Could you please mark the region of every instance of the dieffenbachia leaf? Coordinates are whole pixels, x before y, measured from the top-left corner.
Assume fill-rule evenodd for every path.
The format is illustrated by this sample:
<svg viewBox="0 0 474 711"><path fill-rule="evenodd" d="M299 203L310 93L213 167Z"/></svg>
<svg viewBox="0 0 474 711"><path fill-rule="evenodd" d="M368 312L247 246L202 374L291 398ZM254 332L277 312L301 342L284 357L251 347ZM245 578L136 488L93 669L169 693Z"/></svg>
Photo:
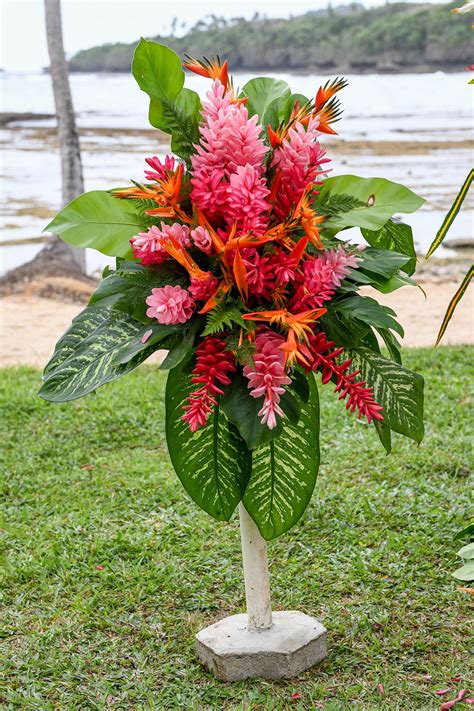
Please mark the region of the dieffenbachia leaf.
<svg viewBox="0 0 474 711"><path fill-rule="evenodd" d="M257 525L263 537L268 540L275 538L291 528L303 514L310 500L316 481L320 458L319 451L319 402L317 386L314 378L311 374L308 379L310 387L310 395L307 403L301 403L301 414L296 426L286 422L280 437L254 450L251 475L243 499L245 507Z"/></svg>
<svg viewBox="0 0 474 711"><path fill-rule="evenodd" d="M60 236L62 240L77 247L92 248L110 256L129 258L133 257L130 245L130 238L143 229L148 229L132 201L119 199L104 191L91 191L78 196L56 215L44 230Z"/></svg>
<svg viewBox="0 0 474 711"><path fill-rule="evenodd" d="M383 422L391 429L420 443L424 436L423 413L423 394L424 382L422 376L384 357L368 348L358 347L349 352L353 360L353 365L361 371L360 378L366 381L369 386L373 388L374 398L383 408L382 414L384 418Z"/></svg>
<svg viewBox="0 0 474 711"><path fill-rule="evenodd" d="M320 202L324 204L330 195L342 195L350 197L358 201L358 205L351 209L332 216L326 221L324 228L334 234L347 227L358 227L370 230L379 230L396 213L413 213L426 201L404 186L400 184L381 178L363 178L352 175L342 175L327 179L320 190L316 205Z"/></svg>
<svg viewBox="0 0 474 711"><path fill-rule="evenodd" d="M155 351L162 340L177 330L178 326L163 326L159 324L147 326L122 313L115 311L109 306L104 308L98 307L87 307L73 321L71 326L58 342L55 351L44 372L45 381L39 393L43 399L54 402L63 402L79 398L93 391L99 387L128 373L139 365ZM143 342L146 331L152 331L148 338Z"/></svg>
<svg viewBox="0 0 474 711"><path fill-rule="evenodd" d="M395 319L396 313L390 308L379 303L371 297L355 294L333 304L333 311L353 317L371 326L386 329L392 329L402 337L404 336L404 331L402 327Z"/></svg>
<svg viewBox="0 0 474 711"><path fill-rule="evenodd" d="M190 432L188 424L182 420L183 412L182 408L194 386L191 382L192 363L188 362L178 366L170 371L166 388L166 433L169 452L173 466L183 486L194 501L205 511L218 520L229 520L242 497L250 474L251 464L251 455L238 431L229 421L219 405L210 416L206 426L194 433Z"/></svg>

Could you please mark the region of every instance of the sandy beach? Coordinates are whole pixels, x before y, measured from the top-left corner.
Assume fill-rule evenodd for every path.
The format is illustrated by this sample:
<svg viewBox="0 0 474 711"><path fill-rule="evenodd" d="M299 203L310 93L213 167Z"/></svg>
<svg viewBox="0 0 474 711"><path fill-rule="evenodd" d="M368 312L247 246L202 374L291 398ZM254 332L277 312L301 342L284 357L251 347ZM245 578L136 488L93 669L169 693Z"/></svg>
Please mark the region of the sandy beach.
<svg viewBox="0 0 474 711"><path fill-rule="evenodd" d="M45 296L59 285L39 283L31 285L25 293L14 293L0 298L0 366L25 364L40 367L44 366L52 354L56 341L68 327L72 319L84 308L88 287L84 287L84 294L79 296L76 284L74 301L68 302L59 296L52 298ZM377 299L395 310L405 331L404 345L411 347L433 345L446 308L459 282L451 280L445 282L433 281L419 282L427 296L419 289L406 287L389 295L373 294ZM474 343L473 292L472 286L458 308L449 325L442 343L446 345L461 344L470 344ZM364 293L371 295L371 289L366 289Z"/></svg>

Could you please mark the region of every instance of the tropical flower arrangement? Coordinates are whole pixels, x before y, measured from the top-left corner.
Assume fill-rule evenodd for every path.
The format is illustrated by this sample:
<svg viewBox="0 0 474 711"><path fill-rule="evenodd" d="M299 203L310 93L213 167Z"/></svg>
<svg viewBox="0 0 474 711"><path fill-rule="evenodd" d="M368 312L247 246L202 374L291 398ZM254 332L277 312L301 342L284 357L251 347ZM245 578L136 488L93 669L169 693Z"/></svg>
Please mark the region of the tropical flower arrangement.
<svg viewBox="0 0 474 711"><path fill-rule="evenodd" d="M76 246L92 247L116 258L116 269L107 269L89 304L62 338L45 370L41 397L56 402L76 399L133 370L158 349L169 351L160 367L169 369L166 392L166 435L172 463L184 487L199 506L216 518L228 521L240 500L268 540L289 529L304 512L314 489L319 463L319 406L317 381L331 386L361 427L374 429L386 450L390 451L392 430L420 442L423 435L423 378L402 366L398 336L404 336L393 311L359 291L367 285L383 293L415 283L411 278L416 263L411 228L392 216L415 211L424 201L404 186L380 178L366 179L350 175L329 177L330 163L320 139L332 133L341 111L337 94L347 85L343 79L327 82L310 98L292 92L285 82L271 78L254 78L237 91L224 61L187 59L185 68L211 80L206 101L184 86L184 73L179 57L166 46L142 40L137 48L131 69L140 87L150 95L150 123L171 135L172 156L146 158L145 180L130 187L85 193L63 209L47 228ZM365 247L343 240L342 233L357 226L366 240Z"/></svg>

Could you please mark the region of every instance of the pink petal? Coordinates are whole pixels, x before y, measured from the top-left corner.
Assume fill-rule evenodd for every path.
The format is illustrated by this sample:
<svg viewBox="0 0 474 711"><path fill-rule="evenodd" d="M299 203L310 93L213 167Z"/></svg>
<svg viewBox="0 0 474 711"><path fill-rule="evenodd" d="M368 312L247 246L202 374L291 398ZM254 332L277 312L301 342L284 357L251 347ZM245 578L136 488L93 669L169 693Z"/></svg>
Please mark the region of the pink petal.
<svg viewBox="0 0 474 711"><path fill-rule="evenodd" d="M153 333L152 329L148 329L143 335L141 339L141 343L143 344L147 342L152 334Z"/></svg>
<svg viewBox="0 0 474 711"><path fill-rule="evenodd" d="M301 698L301 693L297 692L291 696L292 701L293 700L297 700Z"/></svg>
<svg viewBox="0 0 474 711"><path fill-rule="evenodd" d="M472 697L468 697L463 699L466 704L473 705L474 703L474 698Z"/></svg>
<svg viewBox="0 0 474 711"><path fill-rule="evenodd" d="M463 700L467 692L467 689L460 689L458 693L455 700L458 701L459 701Z"/></svg>
<svg viewBox="0 0 474 711"><path fill-rule="evenodd" d="M450 688L446 688L446 689L435 690L434 694L435 693L440 696L445 694L449 692L450 690Z"/></svg>
<svg viewBox="0 0 474 711"><path fill-rule="evenodd" d="M385 693L384 685L382 684L378 684L378 688L379 690L381 695L384 695Z"/></svg>
<svg viewBox="0 0 474 711"><path fill-rule="evenodd" d="M440 706L440 711L448 711L457 703L456 700L452 700L444 703Z"/></svg>

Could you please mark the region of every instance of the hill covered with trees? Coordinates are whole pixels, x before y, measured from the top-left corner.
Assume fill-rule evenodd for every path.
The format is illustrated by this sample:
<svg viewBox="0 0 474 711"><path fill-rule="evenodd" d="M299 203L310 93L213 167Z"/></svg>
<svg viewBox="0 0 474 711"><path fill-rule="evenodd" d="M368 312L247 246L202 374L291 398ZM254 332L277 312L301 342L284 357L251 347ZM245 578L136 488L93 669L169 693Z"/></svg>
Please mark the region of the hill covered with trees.
<svg viewBox="0 0 474 711"><path fill-rule="evenodd" d="M213 16L197 24L183 37L149 37L172 47L179 55L206 56L217 53L227 58L233 70L275 70L301 71L324 70L328 72L392 72L442 70L461 70L471 61L472 43L471 19L466 15L453 16L450 11L460 3L448 4L428 4L396 3L370 9L354 4L309 13L288 19L269 19L256 16L251 20L240 18L226 20ZM94 71L115 72L128 71L136 44L117 44L104 45L81 51L70 60L70 70L75 71Z"/></svg>

